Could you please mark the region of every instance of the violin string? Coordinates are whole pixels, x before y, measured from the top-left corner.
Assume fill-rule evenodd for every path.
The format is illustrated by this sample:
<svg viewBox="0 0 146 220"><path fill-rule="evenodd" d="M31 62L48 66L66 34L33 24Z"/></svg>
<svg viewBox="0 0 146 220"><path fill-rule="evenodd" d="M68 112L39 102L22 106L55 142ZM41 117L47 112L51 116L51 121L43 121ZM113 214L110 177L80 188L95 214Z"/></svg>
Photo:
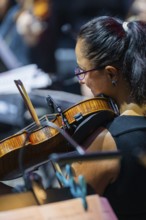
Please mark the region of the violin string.
<svg viewBox="0 0 146 220"><path fill-rule="evenodd" d="M22 129L18 132L15 134L18 134L24 131L32 132L30 131L34 130L38 128L35 122L32 122L31 124ZM39 119L42 124L43 124L44 121L45 123L46 117L46 116L52 118L54 118L58 115L55 113L53 114L45 115L43 116Z"/></svg>
<svg viewBox="0 0 146 220"><path fill-rule="evenodd" d="M71 137L67 132L64 131L66 130L64 130L59 127L54 123L48 120L48 118L46 118L46 121L47 125L55 129L60 132L65 139L70 143L75 150L77 150L78 153L82 155L85 154L85 150L72 138Z"/></svg>

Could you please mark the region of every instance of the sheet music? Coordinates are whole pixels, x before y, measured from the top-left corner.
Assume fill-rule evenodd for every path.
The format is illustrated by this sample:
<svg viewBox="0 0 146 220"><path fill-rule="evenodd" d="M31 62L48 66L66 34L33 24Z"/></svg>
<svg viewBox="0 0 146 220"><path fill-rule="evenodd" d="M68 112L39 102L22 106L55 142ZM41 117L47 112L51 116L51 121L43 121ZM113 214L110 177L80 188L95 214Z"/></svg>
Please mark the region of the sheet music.
<svg viewBox="0 0 146 220"><path fill-rule="evenodd" d="M50 77L49 78L49 74L45 73L36 67L38 66L34 64L29 64L31 65L28 65L14 69L1 73L0 74L0 92L1 94L14 93L18 93L18 90L15 85L14 80L16 80L20 79L23 83L27 91L28 92L29 92L34 88L41 88L52 85L52 81Z"/></svg>
<svg viewBox="0 0 146 220"><path fill-rule="evenodd" d="M84 209L81 199L74 199L53 203L52 203L40 206L35 206L18 209L9 211L4 211L0 212L0 220L33 220L31 219L40 220L72 220L76 219L77 220L108 220L117 220L117 218L113 212L110 206L105 198L101 198L97 195L90 195L92 196L87 196L88 209L86 212Z"/></svg>

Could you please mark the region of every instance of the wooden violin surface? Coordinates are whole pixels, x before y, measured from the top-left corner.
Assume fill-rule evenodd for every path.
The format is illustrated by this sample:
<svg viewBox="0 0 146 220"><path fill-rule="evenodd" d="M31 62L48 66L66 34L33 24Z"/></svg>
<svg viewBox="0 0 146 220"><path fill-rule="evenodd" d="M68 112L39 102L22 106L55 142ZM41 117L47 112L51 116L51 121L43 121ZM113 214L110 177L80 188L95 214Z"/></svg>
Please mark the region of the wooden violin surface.
<svg viewBox="0 0 146 220"><path fill-rule="evenodd" d="M45 115L39 120L43 121L41 126L30 131L25 130L21 132L5 139L0 142L0 180L4 180L16 178L16 176L21 175L21 170L19 170L20 165L19 162L20 152L23 151L23 169L25 169L47 160L50 154L54 153L67 152L73 150L68 144L64 137L60 133L60 132L47 124L47 120L49 123L49 115ZM74 132L74 125L77 126L85 119L89 116L95 113L99 112L106 111L110 112L111 116L115 118L115 113L112 108L108 99L104 98L98 98L94 98L85 100L69 108L63 112L63 116L59 114L56 114L54 119L50 121L61 129L63 129L69 133L72 136Z"/></svg>

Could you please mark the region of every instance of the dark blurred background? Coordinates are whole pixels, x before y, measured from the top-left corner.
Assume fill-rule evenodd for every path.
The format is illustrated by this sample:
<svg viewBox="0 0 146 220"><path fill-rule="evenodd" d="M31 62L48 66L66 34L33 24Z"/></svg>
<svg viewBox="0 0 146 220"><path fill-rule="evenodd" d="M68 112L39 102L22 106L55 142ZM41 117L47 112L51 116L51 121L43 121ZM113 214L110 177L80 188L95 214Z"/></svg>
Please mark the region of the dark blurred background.
<svg viewBox="0 0 146 220"><path fill-rule="evenodd" d="M51 111L48 107L45 99L46 95L51 93L55 102L62 106L63 110L77 102L87 95L86 89L82 90L77 80L74 76L74 69L76 65L76 62L74 50L75 46L77 33L81 25L96 16L107 15L115 16L125 20L129 17L132 17L134 13L138 14L139 11L135 10L136 6L132 10L133 4L137 1L131 0L76 0L72 1L68 0L1 0L0 3L0 82L4 87L3 76L9 74L9 71L14 70L10 75L15 77L15 69L20 68L19 75L21 79L21 68L28 65L35 64L37 68L47 75L52 82L48 84L35 86L35 91L33 85L29 93L30 97L40 116ZM24 126L30 123L30 117L26 117L27 113L27 108L25 107L18 91L13 93L11 91L10 85L7 93L0 88L0 139L12 134ZM13 111L6 111L10 110L9 106L13 106ZM28 77L29 72L26 72L25 78Z"/></svg>

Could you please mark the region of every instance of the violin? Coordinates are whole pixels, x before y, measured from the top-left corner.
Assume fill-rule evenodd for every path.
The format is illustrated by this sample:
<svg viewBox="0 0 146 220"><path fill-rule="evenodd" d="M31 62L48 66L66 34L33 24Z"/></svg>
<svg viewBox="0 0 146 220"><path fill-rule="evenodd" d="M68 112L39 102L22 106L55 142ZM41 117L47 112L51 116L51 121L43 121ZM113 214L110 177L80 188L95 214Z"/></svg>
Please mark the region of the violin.
<svg viewBox="0 0 146 220"><path fill-rule="evenodd" d="M20 150L24 152L23 159L24 169L26 169L42 162L48 160L48 156L53 153L68 152L74 150L68 144L66 140L58 130L48 125L50 120L50 115L46 115L39 119L24 87L20 80L15 81L16 85L18 88L27 106L34 121L31 125L25 128L21 131L5 139L0 141L0 180L7 180L15 178L22 174L19 169L20 165L19 162ZM96 97L82 101L62 112L55 114L51 122L61 129L67 131L72 137L79 126L86 120L90 117L95 116L99 113L103 113L104 114L108 112L108 117L104 117L109 121L116 116L115 110L107 98L100 97Z"/></svg>
<svg viewBox="0 0 146 220"><path fill-rule="evenodd" d="M49 0L35 0L33 3L33 12L34 16L38 17L39 19L44 20L50 16L51 16L52 12L52 2Z"/></svg>
<svg viewBox="0 0 146 220"><path fill-rule="evenodd" d="M17 16L15 17L18 18L19 14L20 16L22 12L27 11L40 20L46 20L50 15L51 17L52 11L52 1L50 0L31 0L27 1L24 1L21 6L21 8Z"/></svg>

